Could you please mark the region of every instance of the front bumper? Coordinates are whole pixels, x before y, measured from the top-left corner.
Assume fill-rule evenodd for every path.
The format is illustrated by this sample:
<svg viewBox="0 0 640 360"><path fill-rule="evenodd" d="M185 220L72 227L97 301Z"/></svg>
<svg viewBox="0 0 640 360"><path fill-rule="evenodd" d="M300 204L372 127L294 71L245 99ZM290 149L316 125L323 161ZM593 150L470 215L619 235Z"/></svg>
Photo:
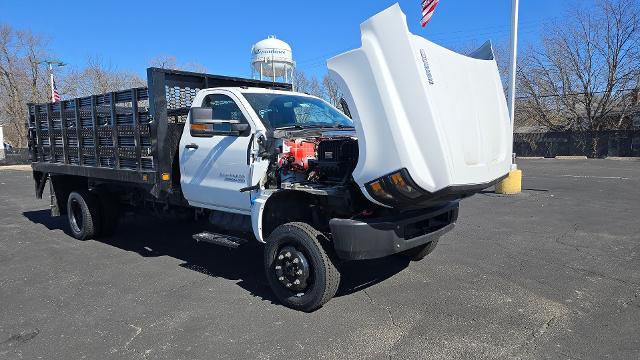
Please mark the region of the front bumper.
<svg viewBox="0 0 640 360"><path fill-rule="evenodd" d="M458 216L459 201L449 202L446 206L433 210L423 211L415 211L392 217L379 218L363 220L341 219L335 218L330 220L330 226L335 250L339 258L346 260L360 260L384 257L426 244L438 238L453 228Z"/></svg>

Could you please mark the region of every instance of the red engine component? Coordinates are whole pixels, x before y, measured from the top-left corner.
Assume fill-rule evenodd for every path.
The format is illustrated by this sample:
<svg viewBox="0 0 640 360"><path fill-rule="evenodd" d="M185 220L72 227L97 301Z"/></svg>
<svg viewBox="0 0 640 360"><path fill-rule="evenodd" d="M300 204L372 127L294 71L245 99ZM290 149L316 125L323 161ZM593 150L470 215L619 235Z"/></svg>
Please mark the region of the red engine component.
<svg viewBox="0 0 640 360"><path fill-rule="evenodd" d="M316 157L315 153L316 147L315 143L303 140L304 139L297 139L293 140L284 140L283 145L282 154L290 157L294 157L293 166L301 168L305 170L308 169L308 159Z"/></svg>

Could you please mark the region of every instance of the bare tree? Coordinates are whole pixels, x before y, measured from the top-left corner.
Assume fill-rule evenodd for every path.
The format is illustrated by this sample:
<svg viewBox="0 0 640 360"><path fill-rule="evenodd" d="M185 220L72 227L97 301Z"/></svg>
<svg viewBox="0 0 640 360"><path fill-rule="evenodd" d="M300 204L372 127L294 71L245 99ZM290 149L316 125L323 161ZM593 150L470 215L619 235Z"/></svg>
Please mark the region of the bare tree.
<svg viewBox="0 0 640 360"><path fill-rule="evenodd" d="M327 101L332 105L339 108L341 107L340 101L343 95L337 83L327 74L326 74L323 79L322 83L324 92L324 96Z"/></svg>
<svg viewBox="0 0 640 360"><path fill-rule="evenodd" d="M324 95L324 90L322 86L318 80L314 77L309 77L301 70L296 70L293 77L292 82L293 88L295 91L305 93L322 98Z"/></svg>
<svg viewBox="0 0 640 360"><path fill-rule="evenodd" d="M301 92L303 93L308 92L309 88L309 82L310 82L305 73L303 70L300 69L295 71L292 80L292 86L294 91Z"/></svg>
<svg viewBox="0 0 640 360"><path fill-rule="evenodd" d="M51 90L49 83L48 72L42 63L43 60L54 58L47 47L47 42L40 36L27 31L16 30L8 25L0 24L0 125L4 126L5 139L16 148L23 148L27 146L27 130L25 125L27 118L27 103L41 103L50 101ZM55 74L61 96L68 98L120 90L132 87L145 86L145 82L137 75L119 70L99 58L93 58L88 61L87 67L80 70L71 70L65 73L59 72Z"/></svg>
<svg viewBox="0 0 640 360"><path fill-rule="evenodd" d="M129 88L146 86L146 83L137 74L119 70L114 66L98 57L88 58L86 67L81 70L72 70L63 78L61 91L61 95L72 98L121 90Z"/></svg>
<svg viewBox="0 0 640 360"><path fill-rule="evenodd" d="M165 69L177 69L177 60L175 56L168 55L162 54L164 55L159 55L149 61L149 66L154 67Z"/></svg>
<svg viewBox="0 0 640 360"><path fill-rule="evenodd" d="M324 90L322 85L315 76L309 81L308 92L309 94L318 97L323 98L324 94Z"/></svg>
<svg viewBox="0 0 640 360"><path fill-rule="evenodd" d="M0 125L4 125L5 133L5 139L16 148L26 147L26 129L25 124L27 117L27 102L45 102L49 96L49 89L47 85L46 72L40 70L38 62L50 55L46 47L46 42L39 36L35 35L28 31L18 31L5 24L0 24Z"/></svg>
<svg viewBox="0 0 640 360"><path fill-rule="evenodd" d="M187 71L203 73L208 73L206 66L196 62L187 62L182 64L178 64L177 58L172 55L159 55L151 60L148 64L152 67L156 67L164 69L180 70Z"/></svg>
<svg viewBox="0 0 640 360"><path fill-rule="evenodd" d="M629 115L627 111L630 101L629 90L637 87L640 68L640 11L636 0L601 0L594 9L572 8L562 23L553 24L545 29L542 48L529 48L518 70L519 93L526 98L519 101L520 113L531 118L536 122L555 130L597 131L620 128ZM593 138L592 151L594 155L598 148L597 137Z"/></svg>

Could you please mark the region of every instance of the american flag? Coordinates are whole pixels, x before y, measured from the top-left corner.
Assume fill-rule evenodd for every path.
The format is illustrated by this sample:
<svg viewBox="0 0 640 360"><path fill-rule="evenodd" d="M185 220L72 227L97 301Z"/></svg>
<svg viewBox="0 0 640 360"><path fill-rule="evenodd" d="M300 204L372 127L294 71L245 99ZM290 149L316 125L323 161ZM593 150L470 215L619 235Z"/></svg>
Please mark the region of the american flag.
<svg viewBox="0 0 640 360"><path fill-rule="evenodd" d="M53 103L58 102L60 101L60 97L54 78L53 80L53 75L51 75L52 81L52 90L51 99Z"/></svg>
<svg viewBox="0 0 640 360"><path fill-rule="evenodd" d="M421 23L422 27L425 27L432 17L436 7L439 2L439 0L423 0L422 3L422 16Z"/></svg>

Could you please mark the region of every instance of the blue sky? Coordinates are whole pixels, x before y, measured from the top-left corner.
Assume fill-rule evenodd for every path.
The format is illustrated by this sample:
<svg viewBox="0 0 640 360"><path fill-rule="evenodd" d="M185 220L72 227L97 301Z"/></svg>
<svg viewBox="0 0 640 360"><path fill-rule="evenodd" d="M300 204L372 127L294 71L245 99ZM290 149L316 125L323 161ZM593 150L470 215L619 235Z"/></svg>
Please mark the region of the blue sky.
<svg viewBox="0 0 640 360"><path fill-rule="evenodd" d="M359 23L396 2L391 0L347 1L214 1L168 1L162 0L144 1L60 1L51 6L51 1L29 0L0 0L0 21L21 29L30 29L50 39L50 48L62 60L76 67L82 67L88 57L99 57L121 70L131 71L143 75L151 59L161 54L175 56L179 63L195 62L206 66L212 74L250 77L249 61L251 44L273 34L291 45L299 68L319 77L326 71L325 60L334 55L359 46ZM419 23L420 0L404 0L399 2L407 17L411 31L446 47L458 49L481 43L488 39L498 43L508 43L511 0L441 0L434 17L424 30ZM520 22L521 46L536 43L546 22L561 20L566 7L577 0L521 0ZM579 1L583 4L592 0Z"/></svg>

